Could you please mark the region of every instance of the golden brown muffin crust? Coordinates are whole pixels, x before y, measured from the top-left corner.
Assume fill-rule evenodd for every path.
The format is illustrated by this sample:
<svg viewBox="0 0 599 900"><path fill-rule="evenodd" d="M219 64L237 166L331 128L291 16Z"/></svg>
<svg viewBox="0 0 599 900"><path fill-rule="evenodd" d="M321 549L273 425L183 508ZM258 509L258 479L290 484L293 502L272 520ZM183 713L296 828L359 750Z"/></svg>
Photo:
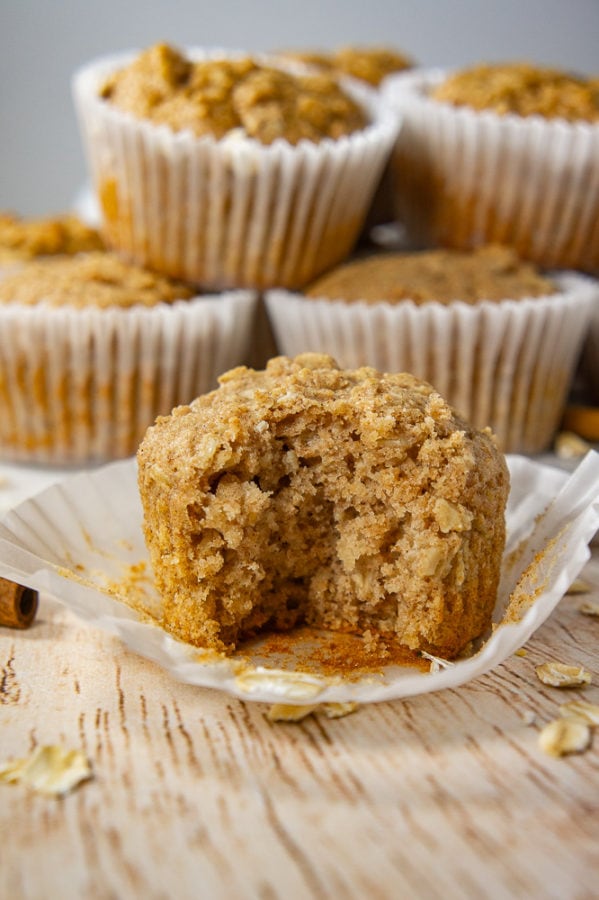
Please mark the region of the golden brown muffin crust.
<svg viewBox="0 0 599 900"><path fill-rule="evenodd" d="M302 622L332 630L386 635L409 647L453 655L488 626L494 604L505 535L504 508L508 487L507 469L489 434L477 431L458 418L431 386L407 374L384 375L373 369L340 370L330 357L305 353L295 359L275 358L260 372L241 367L223 375L219 389L160 419L147 433L138 452L139 487L144 510L144 530L158 587L164 600L164 626L183 641L226 651L264 625L284 630Z"/></svg>
<svg viewBox="0 0 599 900"><path fill-rule="evenodd" d="M58 217L26 219L9 212L0 212L0 264L16 262L46 255L71 254L103 249L103 242L96 230L88 226L75 216L69 215Z"/></svg>
<svg viewBox="0 0 599 900"><path fill-rule="evenodd" d="M294 145L303 139L317 142L325 138L338 139L368 125L365 113L339 86L333 77L323 74L296 76L259 64L250 58L191 61L168 45L160 44L146 50L129 65L114 73L101 89L101 96L122 110L174 130L191 129L197 136L208 135L220 138L237 129L264 144L270 144L280 137Z"/></svg>
<svg viewBox="0 0 599 900"><path fill-rule="evenodd" d="M386 76L413 67L413 61L406 55L389 47L367 47L347 46L329 52L315 51L289 50L279 55L283 58L309 65L337 75L347 75L366 82L375 87L379 86L382 81Z"/></svg>
<svg viewBox="0 0 599 900"><path fill-rule="evenodd" d="M480 65L453 73L440 85L430 93L434 99L479 110L491 110L499 114L512 113L521 116L539 115L548 118L561 118L571 121L582 120L592 122L599 121L599 91L598 80L570 74L556 69L539 67L526 63L511 63L513 64Z"/></svg>
<svg viewBox="0 0 599 900"><path fill-rule="evenodd" d="M460 300L472 304L484 300L498 301L546 295L555 292L556 288L548 278L543 277L533 265L522 261L507 247L492 245L477 250L464 252L440 250L373 256L351 262L329 272L310 285L306 292L306 297L334 299L349 301L361 300L371 303L386 301L391 303L409 299L418 304L433 301L444 303Z"/></svg>
<svg viewBox="0 0 599 900"><path fill-rule="evenodd" d="M43 302L51 306L98 307L131 307L136 305L151 306L160 303L171 303L177 300L190 298L194 293L188 286L124 262L115 254L107 252L96 252L73 257L60 257L28 262L0 282L0 303L15 303L33 305Z"/></svg>
<svg viewBox="0 0 599 900"><path fill-rule="evenodd" d="M386 76L413 67L413 60L406 55L389 47L355 47L349 46L338 49L332 56L333 66L337 71L367 82L374 86L378 86Z"/></svg>

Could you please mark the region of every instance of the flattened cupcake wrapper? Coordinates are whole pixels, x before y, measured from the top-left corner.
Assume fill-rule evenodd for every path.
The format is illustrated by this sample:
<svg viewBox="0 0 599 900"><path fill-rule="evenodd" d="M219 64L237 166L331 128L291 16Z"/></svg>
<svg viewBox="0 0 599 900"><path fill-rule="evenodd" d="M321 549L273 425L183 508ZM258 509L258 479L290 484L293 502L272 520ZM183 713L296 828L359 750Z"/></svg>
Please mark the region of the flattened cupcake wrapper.
<svg viewBox="0 0 599 900"><path fill-rule="evenodd" d="M581 269L590 272L599 271L599 123L576 122L532 116L503 115L434 101L426 93L446 79L447 71L423 70L389 77L382 87L384 97L404 119L391 164L395 174L395 208L414 246L437 244L457 248L468 248L491 242L513 245L521 257L530 259L545 267Z"/></svg>
<svg viewBox="0 0 599 900"><path fill-rule="evenodd" d="M61 465L113 459L134 454L147 427L160 415L217 386L218 375L243 361L247 352L256 297L252 292L240 291L228 295L199 297L170 304L122 309L75 308L8 304L0 306L0 455L5 459Z"/></svg>
<svg viewBox="0 0 599 900"><path fill-rule="evenodd" d="M347 79L346 88L373 118L368 128L335 141L327 139L318 144L303 140L295 147L280 139L268 147L234 132L220 141L209 136L197 137L187 130L179 132L130 116L98 97L98 90L110 73L130 59L121 57L93 63L79 71L74 78L74 95L95 186L102 210L103 230L109 243L135 262L209 288L282 286L297 289L347 255L355 242L399 128L399 119L371 89ZM190 58L204 58L207 53L189 51Z"/></svg>
<svg viewBox="0 0 599 900"><path fill-rule="evenodd" d="M280 290L268 291L265 300L279 351L290 356L306 351L329 353L344 367L355 368L366 365L388 372L407 371L431 383L460 414L479 427L491 426L504 453L537 453L547 448L558 425L589 320L592 304L599 302L599 283L583 276L569 273L553 277L561 292L545 297L497 302L483 301L473 306L459 301L446 305L434 302L417 305L408 300L397 304L334 301L308 298Z"/></svg>

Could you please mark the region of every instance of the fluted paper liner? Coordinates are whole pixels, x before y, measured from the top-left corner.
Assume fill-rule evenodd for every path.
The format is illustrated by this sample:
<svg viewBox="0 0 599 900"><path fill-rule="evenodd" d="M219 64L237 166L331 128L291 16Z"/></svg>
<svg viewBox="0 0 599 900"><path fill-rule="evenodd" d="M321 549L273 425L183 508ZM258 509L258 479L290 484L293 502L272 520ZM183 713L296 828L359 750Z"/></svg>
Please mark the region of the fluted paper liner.
<svg viewBox="0 0 599 900"><path fill-rule="evenodd" d="M134 454L147 427L160 415L217 386L218 375L243 361L248 348L256 296L251 292L241 291L217 296L205 296L151 307L107 308L52 307L43 303L28 307L17 303L0 305L0 453L4 459L41 463L72 464L84 461L104 461Z"/></svg>
<svg viewBox="0 0 599 900"><path fill-rule="evenodd" d="M248 659L229 658L176 641L158 625L161 604L152 579L141 527L142 517L134 460L125 460L69 478L16 507L0 524L0 575L50 595L91 624L118 636L130 649L160 664L179 680L220 690L244 699L271 702L376 702L462 685L497 666L522 645L548 617L590 556L588 544L599 525L599 454L591 451L572 475L520 456L507 457L512 481L507 511L507 539L493 628L474 655L446 664L442 660L427 672L411 668L388 667L378 678L371 675L354 681L346 677L293 672L290 667L274 668L256 653Z"/></svg>
<svg viewBox="0 0 599 900"><path fill-rule="evenodd" d="M589 327L583 350L582 360L583 368L593 400L599 406L599 296L594 303Z"/></svg>
<svg viewBox="0 0 599 900"><path fill-rule="evenodd" d="M501 115L489 110L480 111L434 100L429 95L430 90L445 80L449 72L433 69L404 73L388 77L381 88L385 100L395 107L403 121L392 162L396 177L395 208L413 244L467 248L491 242L513 245L520 255L547 267L599 271L599 123L577 122L533 116Z"/></svg>
<svg viewBox="0 0 599 900"><path fill-rule="evenodd" d="M108 75L131 60L131 56L106 58L82 68L74 77L74 93L91 172L102 211L103 231L109 243L130 259L155 270L211 288L284 286L299 287L346 256L354 245L400 125L396 114L385 106L375 92L351 80L343 81L346 89L372 117L367 128L337 140L301 141L295 147L281 139L268 146L235 132L220 140L133 118L97 95ZM189 50L191 59L207 58L206 52Z"/></svg>
<svg viewBox="0 0 599 900"><path fill-rule="evenodd" d="M504 452L537 453L547 448L559 422L594 303L599 303L599 281L570 273L552 277L560 291L550 296L497 302L483 301L476 304L428 302L418 305L408 300L393 304L307 299L298 294L274 290L266 294L266 305L279 351L291 357L307 350L333 355L342 367L355 368L366 365L388 372L406 371L431 383L458 412L478 427L491 426Z"/></svg>

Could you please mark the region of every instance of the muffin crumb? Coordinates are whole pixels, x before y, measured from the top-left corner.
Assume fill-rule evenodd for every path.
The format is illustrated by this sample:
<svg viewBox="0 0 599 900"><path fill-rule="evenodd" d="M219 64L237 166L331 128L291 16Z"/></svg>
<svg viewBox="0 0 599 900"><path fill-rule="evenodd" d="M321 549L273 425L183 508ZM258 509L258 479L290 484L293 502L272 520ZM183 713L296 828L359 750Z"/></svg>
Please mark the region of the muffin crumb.
<svg viewBox="0 0 599 900"><path fill-rule="evenodd" d="M360 635L373 651L384 638L450 658L488 627L494 605L505 534L504 508L508 489L507 468L490 435L473 429L457 416L430 386L407 374L387 375L368 367L342 371L330 357L304 353L294 359L274 358L263 372L240 367L220 378L221 387L160 419L148 431L138 453L139 486L144 510L144 529L157 584L164 601L164 627L184 641L228 652L261 629L287 630L301 624Z"/></svg>

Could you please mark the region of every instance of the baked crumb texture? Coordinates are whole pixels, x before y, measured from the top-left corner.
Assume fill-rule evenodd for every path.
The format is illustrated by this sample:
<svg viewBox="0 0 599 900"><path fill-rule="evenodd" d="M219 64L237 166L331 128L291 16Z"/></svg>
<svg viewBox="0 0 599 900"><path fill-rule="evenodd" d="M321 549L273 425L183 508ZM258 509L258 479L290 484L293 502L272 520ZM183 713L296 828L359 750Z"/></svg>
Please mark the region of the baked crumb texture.
<svg viewBox="0 0 599 900"><path fill-rule="evenodd" d="M345 46L329 52L309 50L291 50L281 54L281 57L306 64L341 76L346 75L359 79L377 87L387 75L411 68L414 63L407 55L390 47L380 46L365 47L361 46Z"/></svg>
<svg viewBox="0 0 599 900"><path fill-rule="evenodd" d="M172 303L180 299L188 299L195 294L189 286L179 281L172 280L121 260L114 252L94 252L72 257L45 258L27 263L0 282L0 304L13 303L30 306L40 303L50 306L92 307L103 308L114 307L153 306L159 303Z"/></svg>
<svg viewBox="0 0 599 900"><path fill-rule="evenodd" d="M561 118L571 121L599 122L599 78L591 79L550 68L543 68L524 63L481 65L455 72L430 93L434 99L460 106L464 105L479 110L490 110L501 115L511 113L521 116L539 115L548 118Z"/></svg>
<svg viewBox="0 0 599 900"><path fill-rule="evenodd" d="M102 249L103 243L97 231L81 221L75 216L67 216L52 218L26 219L9 212L0 212L0 263L15 262L44 256L62 254L73 254Z"/></svg>
<svg viewBox="0 0 599 900"><path fill-rule="evenodd" d="M417 304L432 301L447 303L458 300L471 304L484 300L499 301L554 294L556 289L550 279L542 276L534 265L520 260L512 249L498 245L489 245L473 251L462 252L447 250L424 251L415 253L381 254L353 261L331 270L306 289L307 297L337 299L349 301L362 300L373 303L381 301L398 302L408 299Z"/></svg>
<svg viewBox="0 0 599 900"><path fill-rule="evenodd" d="M189 129L197 136L208 135L220 138L237 129L264 144L270 144L280 137L294 145L303 139L317 142L325 138L337 139L365 127L367 123L364 112L340 87L333 77L324 73L297 76L260 64L249 58L210 59L193 62L167 44L158 44L141 53L132 63L113 74L101 88L101 96L122 110L140 118L166 125L174 131Z"/></svg>
<svg viewBox="0 0 599 900"><path fill-rule="evenodd" d="M508 489L507 467L490 434L475 430L462 421L430 386L407 374L386 375L369 368L343 372L329 356L304 354L293 359L278 356L263 372L240 367L222 375L218 389L160 419L148 430L138 452L139 485L144 511L144 529L158 588L163 596L165 629L186 642L229 652L244 638L263 628L286 629L302 623L342 632L379 634L408 646L451 658L489 626L495 601L505 536L504 510Z"/></svg>

